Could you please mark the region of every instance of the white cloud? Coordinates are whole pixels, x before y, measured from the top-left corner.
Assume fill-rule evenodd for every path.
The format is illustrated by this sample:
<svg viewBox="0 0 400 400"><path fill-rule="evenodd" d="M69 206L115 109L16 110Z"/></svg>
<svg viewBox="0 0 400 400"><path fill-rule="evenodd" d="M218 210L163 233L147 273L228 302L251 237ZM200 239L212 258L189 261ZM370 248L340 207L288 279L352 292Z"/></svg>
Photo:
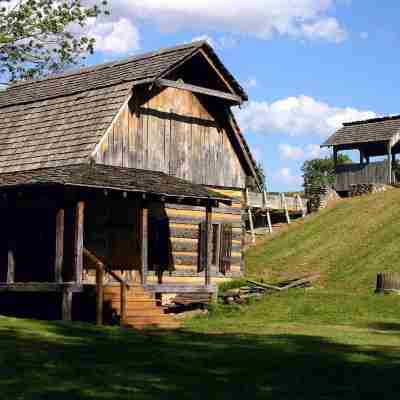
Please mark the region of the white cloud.
<svg viewBox="0 0 400 400"><path fill-rule="evenodd" d="M326 157L330 152L326 148L322 148L317 144L311 144L304 146L294 146L287 144L279 144L279 150L281 158L285 160L302 160Z"/></svg>
<svg viewBox="0 0 400 400"><path fill-rule="evenodd" d="M226 36L222 36L218 38L215 38L207 34L203 34L203 35L196 36L192 38L191 42L201 41L205 41L215 49L229 49L233 48L237 46L238 42L235 38Z"/></svg>
<svg viewBox="0 0 400 400"><path fill-rule="evenodd" d="M243 84L246 89L250 89L258 87L258 82L255 77L250 77L247 81L243 82L245 83Z"/></svg>
<svg viewBox="0 0 400 400"><path fill-rule="evenodd" d="M297 188L303 184L303 180L302 176L294 174L292 173L291 169L286 167L279 170L274 174L273 175L273 179L277 182L290 186L293 188Z"/></svg>
<svg viewBox="0 0 400 400"><path fill-rule="evenodd" d="M338 22L335 18L324 18L312 23L303 25L301 30L304 37L311 40L323 40L332 41L338 43L342 42L346 40L348 35L346 31L342 28L340 26Z"/></svg>
<svg viewBox="0 0 400 400"><path fill-rule="evenodd" d="M114 21L101 21L91 20L88 25L87 34L96 40L95 48L100 51L112 53L125 53L138 50L140 47L140 35L138 29L133 25L131 21L125 18L121 18Z"/></svg>
<svg viewBox="0 0 400 400"><path fill-rule="evenodd" d="M280 154L283 159L294 160L298 160L303 158L305 153L304 152L303 148L298 146L292 146L288 144L280 144L279 147Z"/></svg>
<svg viewBox="0 0 400 400"><path fill-rule="evenodd" d="M229 0L195 0L191 1L183 0L113 0L111 6L112 16L128 18L135 22L142 21L156 23L163 31L177 31L183 29L197 30L202 29L221 31L228 33L249 35L263 39L269 39L276 35L313 40L326 40L332 42L340 42L346 38L346 33L337 20L328 14L334 9L336 0L248 0L244 3L236 2Z"/></svg>
<svg viewBox="0 0 400 400"><path fill-rule="evenodd" d="M272 103L252 101L248 103L247 107L237 111L237 115L243 131L250 131L254 133L269 134L280 133L289 134L290 136L313 135L322 138L330 135L341 126L343 122L347 122L372 118L377 116L374 112L358 110L350 107L344 108L335 107L307 96L301 96L297 97L291 97L279 100Z"/></svg>

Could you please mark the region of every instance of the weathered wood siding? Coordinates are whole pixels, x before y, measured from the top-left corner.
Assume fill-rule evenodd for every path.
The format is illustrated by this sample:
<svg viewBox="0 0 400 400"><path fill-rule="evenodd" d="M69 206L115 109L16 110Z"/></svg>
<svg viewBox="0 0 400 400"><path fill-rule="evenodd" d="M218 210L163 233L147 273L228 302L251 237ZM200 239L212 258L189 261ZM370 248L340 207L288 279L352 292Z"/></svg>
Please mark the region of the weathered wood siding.
<svg viewBox="0 0 400 400"><path fill-rule="evenodd" d="M336 173L335 190L340 191L347 191L351 189L351 185L358 184L370 184L374 183L381 184L390 184L389 173L389 168L388 161L384 161L382 162L378 162L367 164L344 164L336 166Z"/></svg>
<svg viewBox="0 0 400 400"><path fill-rule="evenodd" d="M110 165L137 168L160 171L200 184L229 187L245 187L245 173L229 138L229 127L221 127L196 96L189 92L167 87L149 99L143 99L143 93L137 93L132 100L124 109L110 131L101 143L95 155L96 162Z"/></svg>
<svg viewBox="0 0 400 400"><path fill-rule="evenodd" d="M178 284L181 277L201 276L205 273L199 273L199 253L200 225L205 219L205 207L200 207L158 203L152 203L148 205L149 211L149 275L157 276L156 269L164 271L164 276L174 276ZM119 270L140 270L140 242L138 224L138 204L123 200L104 199L88 203L86 208L85 239L85 247L113 268ZM242 273L243 268L242 245L243 241L242 206L242 191L223 190L223 194L234 196L234 202L231 207L225 206L213 209L212 222L217 223L232 224L232 255L230 272L225 275L218 272L218 267L214 265L211 275L215 277L238 276ZM89 278L94 280L94 273L89 273ZM86 263L86 268L91 266Z"/></svg>
<svg viewBox="0 0 400 400"><path fill-rule="evenodd" d="M170 275L177 277L194 276L204 275L198 272L200 224L205 221L205 209L201 207L183 206L167 204L165 210L168 217L170 230L174 270ZM231 270L226 276L240 276L243 272L244 265L243 258L243 244L244 234L242 218L242 210L243 192L239 190L217 189L213 189L219 192L232 197L234 201L231 207L225 206L212 209L212 224L232 224L232 247ZM212 266L211 276L221 278L225 275L219 273L216 266ZM175 279L175 282L179 283L180 279Z"/></svg>

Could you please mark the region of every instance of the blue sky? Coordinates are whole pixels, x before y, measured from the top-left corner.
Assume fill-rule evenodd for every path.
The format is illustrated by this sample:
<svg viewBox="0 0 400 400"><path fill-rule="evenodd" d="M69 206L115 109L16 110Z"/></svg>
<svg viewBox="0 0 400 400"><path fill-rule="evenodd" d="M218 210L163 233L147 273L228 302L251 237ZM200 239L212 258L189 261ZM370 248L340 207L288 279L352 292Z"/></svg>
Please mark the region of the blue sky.
<svg viewBox="0 0 400 400"><path fill-rule="evenodd" d="M200 38L207 38L230 70L249 93L250 102L236 113L243 131L256 157L264 165L270 190L277 191L300 189L301 184L301 166L305 159L323 154L318 146L345 121L363 119L380 115L400 113L397 99L400 76L400 29L399 25L400 5L396 0L375 1L369 0L249 0L235 4L227 0L202 1L168 0L111 0L112 14L110 18L94 22L88 31L97 38L98 51L89 63L99 62L186 42Z"/></svg>

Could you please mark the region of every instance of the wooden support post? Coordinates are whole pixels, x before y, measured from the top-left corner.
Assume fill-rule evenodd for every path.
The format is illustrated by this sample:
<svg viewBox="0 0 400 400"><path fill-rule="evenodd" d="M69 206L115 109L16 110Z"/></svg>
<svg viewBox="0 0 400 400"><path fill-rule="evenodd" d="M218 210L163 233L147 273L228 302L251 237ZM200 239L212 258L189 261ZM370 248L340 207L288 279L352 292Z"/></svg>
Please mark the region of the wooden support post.
<svg viewBox="0 0 400 400"><path fill-rule="evenodd" d="M338 164L338 151L337 147L334 147L333 150L333 155L334 165L335 171Z"/></svg>
<svg viewBox="0 0 400 400"><path fill-rule="evenodd" d="M364 164L364 151L361 149L359 149L360 157L360 164Z"/></svg>
<svg viewBox="0 0 400 400"><path fill-rule="evenodd" d="M7 283L10 284L14 283L15 279L15 242L13 241L9 243L8 252L8 260L7 279Z"/></svg>
<svg viewBox="0 0 400 400"><path fill-rule="evenodd" d="M64 209L58 209L56 216L56 235L55 246L56 244L55 253L55 282L62 283L62 273L64 253L64 240L65 218L65 213Z"/></svg>
<svg viewBox="0 0 400 400"><path fill-rule="evenodd" d="M62 295L62 320L65 321L71 321L72 319L72 291L68 288L64 288Z"/></svg>
<svg viewBox="0 0 400 400"><path fill-rule="evenodd" d="M98 266L96 268L96 324L99 326L103 325L103 317L104 291L103 287L104 283L104 270L102 267Z"/></svg>
<svg viewBox="0 0 400 400"><path fill-rule="evenodd" d="M127 310L127 288L125 284L121 282L120 287L120 324L123 325L124 325L127 318L127 314L126 316Z"/></svg>
<svg viewBox="0 0 400 400"><path fill-rule="evenodd" d="M82 283L83 267L83 246L84 224L84 202L81 201L77 203L75 209L75 213L74 236L74 263L75 281L78 283Z"/></svg>
<svg viewBox="0 0 400 400"><path fill-rule="evenodd" d="M147 285L148 263L148 208L142 206L140 214L140 226L141 252L141 281L142 285Z"/></svg>
<svg viewBox="0 0 400 400"><path fill-rule="evenodd" d="M206 210L206 219L205 239L204 237L205 245L206 250L204 259L205 285L210 287L211 281L211 274L210 274L212 246L211 234L212 226L212 207L207 205Z"/></svg>
<svg viewBox="0 0 400 400"><path fill-rule="evenodd" d="M252 243L255 244L256 242L256 238L254 228L254 224L252 215L251 208L252 207L248 206L248 213L250 228L252 239Z"/></svg>
<svg viewBox="0 0 400 400"><path fill-rule="evenodd" d="M281 199L285 212L286 219L288 224L291 224L291 221L288 208L287 205L286 198L284 193L281 193Z"/></svg>
<svg viewBox="0 0 400 400"><path fill-rule="evenodd" d="M306 211L304 207L302 199L300 195L296 195L297 202L299 206L300 210L302 214L302 218L304 218L306 215Z"/></svg>
<svg viewBox="0 0 400 400"><path fill-rule="evenodd" d="M270 234L274 233L273 232L273 230L271 221L271 217L269 209L269 203L268 205L267 195L266 191L263 191L263 199L264 207L267 211L266 210L267 226Z"/></svg>
<svg viewBox="0 0 400 400"><path fill-rule="evenodd" d="M267 209L267 222L270 235L271 234L273 233L273 228L272 226L271 217L269 209Z"/></svg>
<svg viewBox="0 0 400 400"><path fill-rule="evenodd" d="M391 184L392 182L392 158L391 160L392 152L392 147L390 141L388 143L388 170L389 182L387 183Z"/></svg>

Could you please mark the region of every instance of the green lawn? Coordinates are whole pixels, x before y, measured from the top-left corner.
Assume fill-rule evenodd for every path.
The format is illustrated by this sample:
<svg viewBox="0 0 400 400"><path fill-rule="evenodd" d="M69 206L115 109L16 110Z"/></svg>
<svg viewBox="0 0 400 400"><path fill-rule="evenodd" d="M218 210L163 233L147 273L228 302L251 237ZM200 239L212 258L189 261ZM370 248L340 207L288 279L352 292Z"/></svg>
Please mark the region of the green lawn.
<svg viewBox="0 0 400 400"><path fill-rule="evenodd" d="M400 190L344 202L337 207L294 224L289 231L265 242L248 252L247 261L250 277L272 281L319 271L323 277L313 290L297 290L269 296L245 306L235 307L218 306L206 317L196 318L188 322L183 330L172 332L138 332L116 328L98 328L87 325L39 322L0 317L0 391L3 399L275 399L393 399L400 391L398 376L400 365L400 296L379 296L373 294L376 272L398 269L400 248Z"/></svg>

